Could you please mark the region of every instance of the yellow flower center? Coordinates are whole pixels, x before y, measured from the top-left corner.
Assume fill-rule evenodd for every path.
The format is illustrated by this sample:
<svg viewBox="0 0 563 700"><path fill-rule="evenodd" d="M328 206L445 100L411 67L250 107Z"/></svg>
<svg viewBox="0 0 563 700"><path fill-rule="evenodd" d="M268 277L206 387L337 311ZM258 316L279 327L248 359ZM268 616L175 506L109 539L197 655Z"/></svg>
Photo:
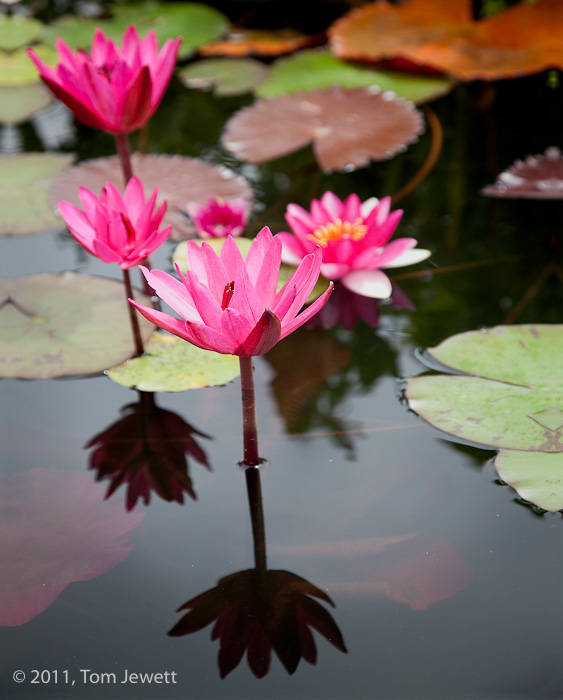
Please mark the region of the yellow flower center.
<svg viewBox="0 0 563 700"><path fill-rule="evenodd" d="M358 217L354 222L347 221L343 221L339 218L325 225L321 225L310 234L307 237L321 247L326 248L331 242L335 242L344 237L350 238L355 241L361 240L367 232L368 228L363 222L362 218Z"/></svg>

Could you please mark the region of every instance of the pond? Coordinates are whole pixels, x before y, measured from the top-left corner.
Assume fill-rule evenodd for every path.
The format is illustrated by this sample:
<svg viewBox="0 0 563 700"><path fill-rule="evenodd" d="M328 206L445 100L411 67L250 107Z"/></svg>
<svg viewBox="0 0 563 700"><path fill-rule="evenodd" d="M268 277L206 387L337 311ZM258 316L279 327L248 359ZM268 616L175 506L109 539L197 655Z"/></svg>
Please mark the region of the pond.
<svg viewBox="0 0 563 700"><path fill-rule="evenodd" d="M392 203L404 211L396 236L414 237L432 256L411 267L388 270L395 289L391 300L342 301L332 312L316 316L263 355L253 357L261 467L244 470L240 380L178 392L142 392L111 381L101 370L57 379L3 378L0 492L0 697L10 700L303 699L520 700L560 698L563 688L563 573L561 511L538 507L502 481L494 465L497 449L437 430L408 407L405 380L443 367L424 352L457 333L502 326L562 323L561 256L562 207L557 200L487 198L480 191L516 160L561 144L561 74L546 71L512 80L460 83L429 103L424 134L393 158L350 170L327 172L320 167L310 146L260 164L244 163L221 145L221 134L232 115L255 101L251 93L225 97L185 87L175 75L147 130L133 134L132 146L152 154L177 154L231 170L254 199L244 234L252 239L265 224L275 233L289 229L283 215L289 202L306 208L329 190L342 199L394 196L422 169L440 130L443 141L436 163L418 185ZM39 233L0 236L0 281L65 271L120 281L121 270L86 253L61 223ZM76 162L115 154L113 137L74 121L64 107L54 103L28 120L2 126L0 158L20 158L24 152L74 153ZM153 491L144 472L129 483L119 483L119 470L133 461L150 434ZM179 241L168 240L151 257L152 267L173 273L171 257ZM197 598L190 634L168 635L187 612L178 608ZM255 558L265 554L271 578L255 577ZM6 340L14 328L3 323L2 365L9 362ZM261 614L272 636L256 629ZM255 668L242 656L248 643ZM222 621L211 640L212 624L223 613ZM495 358L503 369L514 359Z"/></svg>

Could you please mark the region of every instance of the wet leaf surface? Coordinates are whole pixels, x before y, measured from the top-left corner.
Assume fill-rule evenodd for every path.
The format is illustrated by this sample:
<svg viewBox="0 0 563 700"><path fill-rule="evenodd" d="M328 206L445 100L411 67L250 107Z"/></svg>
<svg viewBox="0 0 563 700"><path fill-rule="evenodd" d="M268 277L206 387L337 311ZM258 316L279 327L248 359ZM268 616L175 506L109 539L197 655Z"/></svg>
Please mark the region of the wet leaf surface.
<svg viewBox="0 0 563 700"><path fill-rule="evenodd" d="M0 627L13 627L25 624L49 607L71 582L90 580L107 572L126 559L132 548L130 532L141 523L142 512L126 514L118 501L104 501L104 485L94 483L86 473L42 468L35 468L21 474L0 474L0 556L2 563L0 571Z"/></svg>
<svg viewBox="0 0 563 700"><path fill-rule="evenodd" d="M262 163L285 155L312 143L315 156L320 166L326 170L351 170L368 165L370 161L387 159L406 149L407 145L415 141L423 130L423 118L411 102L407 102L387 92L383 93L371 89L335 87L329 90L310 90L267 100L260 100L235 114L229 121L222 136L222 144L241 160L253 163Z"/></svg>
<svg viewBox="0 0 563 700"><path fill-rule="evenodd" d="M108 279L65 272L54 275L37 275L8 280L0 280L0 377L46 379L65 376L96 374L132 356L134 347L123 283ZM142 337L146 341L154 330L154 326L139 316ZM137 291L135 297L147 304L149 299Z"/></svg>
<svg viewBox="0 0 563 700"><path fill-rule="evenodd" d="M237 28L231 30L224 40L212 42L200 47L198 53L203 56L222 56L239 57L251 54L266 56L277 56L295 51L301 48L319 43L323 38L319 36L307 36L290 29L272 30L241 29Z"/></svg>
<svg viewBox="0 0 563 700"><path fill-rule="evenodd" d="M44 27L41 21L15 14L11 15L0 14L0 49L4 51L11 51L29 45L39 37Z"/></svg>
<svg viewBox="0 0 563 700"><path fill-rule="evenodd" d="M0 86L15 86L32 84L40 81L38 70L32 62L23 48L9 53L0 51ZM39 57L47 63L51 64L55 64L57 59L57 53L52 49L45 46L39 46L34 49Z"/></svg>
<svg viewBox="0 0 563 700"><path fill-rule="evenodd" d="M42 38L48 44L54 46L56 37L60 37L73 48L89 49L96 26L102 28L108 37L121 43L122 34L130 24L134 24L142 36L151 29L155 29L160 45L168 38L184 37L178 55L180 59L189 57L197 47L223 34L230 24L224 15L215 9L199 3L182 3L148 2L135 4L117 5L112 8L112 18L105 20L65 16L52 23L45 31Z"/></svg>
<svg viewBox="0 0 563 700"><path fill-rule="evenodd" d="M540 72L549 68L563 68L563 49L561 41L561 27L563 23L563 5L557 0L539 0L535 3L521 2L491 17L478 21L472 20L473 4L470 0L411 0L398 4L375 2L353 10L330 28L331 47L340 58L377 61L400 58L421 66L430 67L463 80L495 80Z"/></svg>
<svg viewBox="0 0 563 700"><path fill-rule="evenodd" d="M274 63L267 78L254 90L259 97L270 98L290 93L318 88L328 89L335 85L340 85L345 88L378 86L382 91L392 91L400 97L418 103L425 102L447 93L453 86L453 82L443 78L436 78L397 72L372 70L345 62L325 50L315 49L302 51L290 57L280 59Z"/></svg>
<svg viewBox="0 0 563 700"><path fill-rule="evenodd" d="M546 453L535 453L531 456L529 452L502 449L495 460L495 466L502 480L516 490L521 497L547 511L555 512L563 509L563 453L550 454Z"/></svg>
<svg viewBox="0 0 563 700"><path fill-rule="evenodd" d="M114 367L107 371L107 376L118 384L150 392L162 391L167 392L178 392L202 387L223 385L235 379L240 373L238 357L221 354L201 349L173 335L156 332L145 346L146 355L131 359L119 366Z"/></svg>
<svg viewBox="0 0 563 700"><path fill-rule="evenodd" d="M11 87L0 87L0 124L16 124L26 121L36 113L50 104L52 100L51 94L47 92L41 84L33 84Z"/></svg>
<svg viewBox="0 0 563 700"><path fill-rule="evenodd" d="M212 89L217 96L230 96L241 95L251 91L256 86L263 81L268 73L268 67L256 60L248 58L235 59L227 58L209 59L193 63L181 69L178 73L178 77L186 87L194 89Z"/></svg>
<svg viewBox="0 0 563 700"><path fill-rule="evenodd" d="M187 215L186 208L188 202L204 205L212 194L227 200L243 197L250 212L253 201L253 192L247 181L223 166L216 166L198 159L174 155L142 155L135 153L132 157L132 165L134 174L141 179L147 193L158 187L158 204L166 199L168 206L161 226L173 225L173 237L179 239L193 236L193 225ZM121 189L123 184L121 171L117 157L110 157L83 161L78 165L65 169L53 182L48 194L52 207L56 209L58 201L67 200L78 206L82 206L78 197L78 185L83 186L99 195L108 180Z"/></svg>
<svg viewBox="0 0 563 700"><path fill-rule="evenodd" d="M43 232L63 228L63 221L54 214L47 197L47 189L52 178L73 161L73 156L68 154L40 153L21 153L10 155L0 154L0 208L2 215L0 222L0 235L23 235Z"/></svg>
<svg viewBox="0 0 563 700"><path fill-rule="evenodd" d="M563 199L563 157L560 150L556 147L550 147L541 155L529 156L523 161L517 161L509 168L501 173L494 184L483 188L482 193L488 196L503 198Z"/></svg>

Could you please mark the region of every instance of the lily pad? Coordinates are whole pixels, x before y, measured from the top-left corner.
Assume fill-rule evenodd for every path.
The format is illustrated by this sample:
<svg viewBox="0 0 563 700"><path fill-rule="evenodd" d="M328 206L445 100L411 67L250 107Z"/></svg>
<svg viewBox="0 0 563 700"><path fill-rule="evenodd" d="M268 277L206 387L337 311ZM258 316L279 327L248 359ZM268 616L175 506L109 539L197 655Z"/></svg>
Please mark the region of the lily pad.
<svg viewBox="0 0 563 700"><path fill-rule="evenodd" d="M96 374L132 356L134 347L123 283L113 280L76 274L71 271L53 275L38 275L9 280L0 280L0 377L42 379L66 376ZM154 326L139 315L141 334L146 341L154 330ZM146 304L150 300L144 295L137 291L134 296Z"/></svg>
<svg viewBox="0 0 563 700"><path fill-rule="evenodd" d="M336 84L347 88L376 86L383 91L391 91L400 97L418 103L425 102L445 94L451 90L454 84L452 80L405 73L386 71L377 71L355 66L336 57L326 50L306 50L292 56L280 59L274 63L267 78L255 89L255 93L261 98L270 98L290 93L318 88L329 88Z"/></svg>
<svg viewBox="0 0 563 700"><path fill-rule="evenodd" d="M422 117L412 102L408 102L390 92L381 92L376 88L343 88L335 86L328 90L318 89L295 93L267 100L260 100L236 113L228 122L222 137L223 146L240 159L252 163L262 163L286 155L312 143L317 162L325 170L351 170L369 165L370 161L385 160L404 150L407 145L417 140L423 129Z"/></svg>
<svg viewBox="0 0 563 700"><path fill-rule="evenodd" d="M37 233L62 228L62 220L54 214L48 201L47 190L52 177L73 161L73 154L35 153L0 155L0 210L3 214L0 218L0 235L23 235Z"/></svg>
<svg viewBox="0 0 563 700"><path fill-rule="evenodd" d="M39 72L23 48L9 53L0 50L0 86L13 86L26 85L40 82ZM36 54L47 63L52 65L56 64L58 54L51 47L39 46L35 48Z"/></svg>
<svg viewBox="0 0 563 700"><path fill-rule="evenodd" d="M502 480L516 490L521 497L547 511L554 512L563 509L563 454L536 453L531 456L529 452L502 449L495 460L495 466Z"/></svg>
<svg viewBox="0 0 563 700"><path fill-rule="evenodd" d="M528 156L524 162L518 160L509 168L501 173L494 184L486 187L482 190L482 194L489 196L503 198L554 199L563 199L563 157L559 148L555 147L547 148L544 155Z"/></svg>
<svg viewBox="0 0 563 700"><path fill-rule="evenodd" d="M264 80L268 73L268 67L259 61L249 58L234 59L228 58L216 58L203 60L189 65L181 69L178 74L179 79L186 87L196 89L212 89L217 96L232 96L241 95L249 92Z"/></svg>
<svg viewBox="0 0 563 700"><path fill-rule="evenodd" d="M168 206L162 225L172 225L173 229L172 237L178 239L193 236L193 225L187 214L186 208L188 201L197 204L206 204L209 196L214 195L226 200L243 198L247 206L247 214L251 210L253 202L253 191L246 180L223 166L215 166L199 159L173 155L142 155L135 152L132 156L133 173L143 181L147 193L158 187L158 204L165 200ZM77 165L66 169L55 178L50 188L49 197L52 207L56 208L60 199L69 201L77 206L81 206L78 194L78 183L98 194L108 181L122 188L122 174L117 156L84 161Z"/></svg>
<svg viewBox="0 0 563 700"><path fill-rule="evenodd" d="M26 121L37 112L49 105L52 100L52 96L41 84L37 84L17 86L13 87L0 87L0 124L17 124Z"/></svg>
<svg viewBox="0 0 563 700"><path fill-rule="evenodd" d="M133 3L111 8L112 18L107 20L92 19L70 16L65 16L54 22L44 31L43 40L54 47L56 37L61 38L73 48L90 48L95 28L100 27L108 37L121 44L122 35L128 25L134 24L142 36L153 28L161 45L168 38L184 37L178 55L180 59L189 57L196 48L224 34L230 23L223 14L214 8L198 3L166 3L148 2L146 3Z"/></svg>
<svg viewBox="0 0 563 700"><path fill-rule="evenodd" d="M43 23L38 20L24 17L20 15L0 15L0 49L6 51L12 51L21 47L29 45L39 37L44 27Z"/></svg>
<svg viewBox="0 0 563 700"><path fill-rule="evenodd" d="M222 56L239 57L251 54L266 56L277 56L295 51L305 47L324 43L326 39L324 33L311 36L307 36L288 28L276 30L248 29L235 27L230 29L229 33L221 40L211 42L199 48L198 53L203 56Z"/></svg>
<svg viewBox="0 0 563 700"><path fill-rule="evenodd" d="M166 333L156 332L145 347L146 352L144 356L131 359L120 365L109 369L106 373L109 378L121 385L149 392L163 391L168 392L178 392L202 387L224 385L238 377L240 373L238 357L225 355L201 349L175 336Z"/></svg>

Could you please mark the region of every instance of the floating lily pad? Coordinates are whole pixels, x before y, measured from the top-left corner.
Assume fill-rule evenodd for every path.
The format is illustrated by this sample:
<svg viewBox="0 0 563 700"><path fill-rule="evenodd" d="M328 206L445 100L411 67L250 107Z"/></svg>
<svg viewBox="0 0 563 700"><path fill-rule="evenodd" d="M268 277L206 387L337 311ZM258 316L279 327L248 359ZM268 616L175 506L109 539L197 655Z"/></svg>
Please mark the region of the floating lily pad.
<svg viewBox="0 0 563 700"><path fill-rule="evenodd" d="M198 159L174 155L142 155L135 153L132 157L132 166L134 174L142 180L147 193L158 187L158 203L166 200L168 206L162 226L172 225L173 229L172 237L178 239L193 236L193 225L187 214L186 208L188 201L200 205L206 204L210 194L226 200L243 198L247 207L246 214L250 212L253 202L253 191L246 180L223 166L216 166ZM123 183L121 170L117 156L83 161L79 165L67 168L53 181L49 194L52 207L56 208L60 200L68 200L77 206L82 206L78 197L78 185L83 186L98 194L109 180L121 189Z"/></svg>
<svg viewBox="0 0 563 700"><path fill-rule="evenodd" d="M279 59L271 68L269 76L254 90L259 97L270 98L298 91L304 91L316 88L329 88L336 84L348 88L377 86L383 91L392 91L400 97L418 103L429 101L450 91L454 84L451 80L420 75L386 71L377 71L355 66L337 58L325 50L307 50L286 58Z"/></svg>
<svg viewBox="0 0 563 700"><path fill-rule="evenodd" d="M37 112L49 105L52 100L52 96L41 84L37 84L9 87L0 87L0 124L15 124L23 122L27 120Z"/></svg>
<svg viewBox="0 0 563 700"><path fill-rule="evenodd" d="M27 54L24 49L7 53L0 50L0 86L15 86L31 84L40 82L39 72ZM48 64L54 65L57 60L57 53L51 48L44 46L39 46L34 49L37 55Z"/></svg>
<svg viewBox="0 0 563 700"><path fill-rule="evenodd" d="M0 155L0 210L3 214L0 218L0 235L24 235L62 228L62 220L55 215L48 201L47 190L52 177L73 161L73 154L35 153Z"/></svg>
<svg viewBox="0 0 563 700"><path fill-rule="evenodd" d="M324 43L325 35L306 36L294 30L286 28L277 30L247 29L235 27L230 30L226 37L221 40L211 42L199 48L198 53L203 56L222 56L239 57L254 54L264 56L277 56L295 51L304 47Z"/></svg>
<svg viewBox="0 0 563 700"><path fill-rule="evenodd" d="M529 452L502 449L495 460L495 466L502 480L516 490L521 497L547 511L555 512L563 509L563 454L535 453L531 456Z"/></svg>
<svg viewBox="0 0 563 700"><path fill-rule="evenodd" d="M312 143L317 162L324 170L351 170L368 165L370 161L388 159L416 140L423 129L422 117L412 102L408 102L389 92L381 92L374 88L343 88L336 86L328 90L317 89L259 101L237 112L228 122L222 137L222 144L237 157L250 163L263 163L290 153Z"/></svg>
<svg viewBox="0 0 563 700"><path fill-rule="evenodd" d="M57 20L47 27L43 35L43 40L53 46L58 36L73 48L90 48L95 28L100 27L108 37L121 44L122 34L129 25L134 24L141 35L145 34L151 29L155 29L160 45L168 38L184 37L178 55L181 60L191 55L196 48L222 35L229 28L229 22L225 16L216 9L197 3L181 3L149 2L112 7L112 19L102 20L98 18L89 19L71 16L65 16Z"/></svg>
<svg viewBox="0 0 563 700"><path fill-rule="evenodd" d="M221 354L201 349L173 335L156 332L145 347L146 352L144 356L131 359L120 365L109 369L106 373L109 378L121 385L149 392L163 391L168 392L178 392L202 387L223 385L235 379L240 373L238 357Z"/></svg>
<svg viewBox="0 0 563 700"><path fill-rule="evenodd" d="M482 193L488 196L504 198L559 199L563 199L563 157L558 147L551 147L546 150L544 155L528 156L524 162L518 160L509 168L501 173L494 184L483 188Z"/></svg>
<svg viewBox="0 0 563 700"><path fill-rule="evenodd" d="M40 35L44 27L43 23L38 20L24 17L20 15L0 15L0 49L7 51L11 51L30 44L36 40Z"/></svg>
<svg viewBox="0 0 563 700"><path fill-rule="evenodd" d="M54 275L38 275L9 280L0 280L0 377L43 379L65 376L97 374L135 354L129 319L129 311L123 284L113 280L65 272ZM140 330L145 341L155 329L153 325L139 316ZM137 291L135 295L142 303L148 304L148 298Z"/></svg>
<svg viewBox="0 0 563 700"><path fill-rule="evenodd" d="M178 76L182 83L188 88L201 89L212 89L217 96L232 96L241 95L249 92L264 80L268 73L268 67L255 59L247 58L236 59L224 58L216 58L203 60L189 65L179 71Z"/></svg>

